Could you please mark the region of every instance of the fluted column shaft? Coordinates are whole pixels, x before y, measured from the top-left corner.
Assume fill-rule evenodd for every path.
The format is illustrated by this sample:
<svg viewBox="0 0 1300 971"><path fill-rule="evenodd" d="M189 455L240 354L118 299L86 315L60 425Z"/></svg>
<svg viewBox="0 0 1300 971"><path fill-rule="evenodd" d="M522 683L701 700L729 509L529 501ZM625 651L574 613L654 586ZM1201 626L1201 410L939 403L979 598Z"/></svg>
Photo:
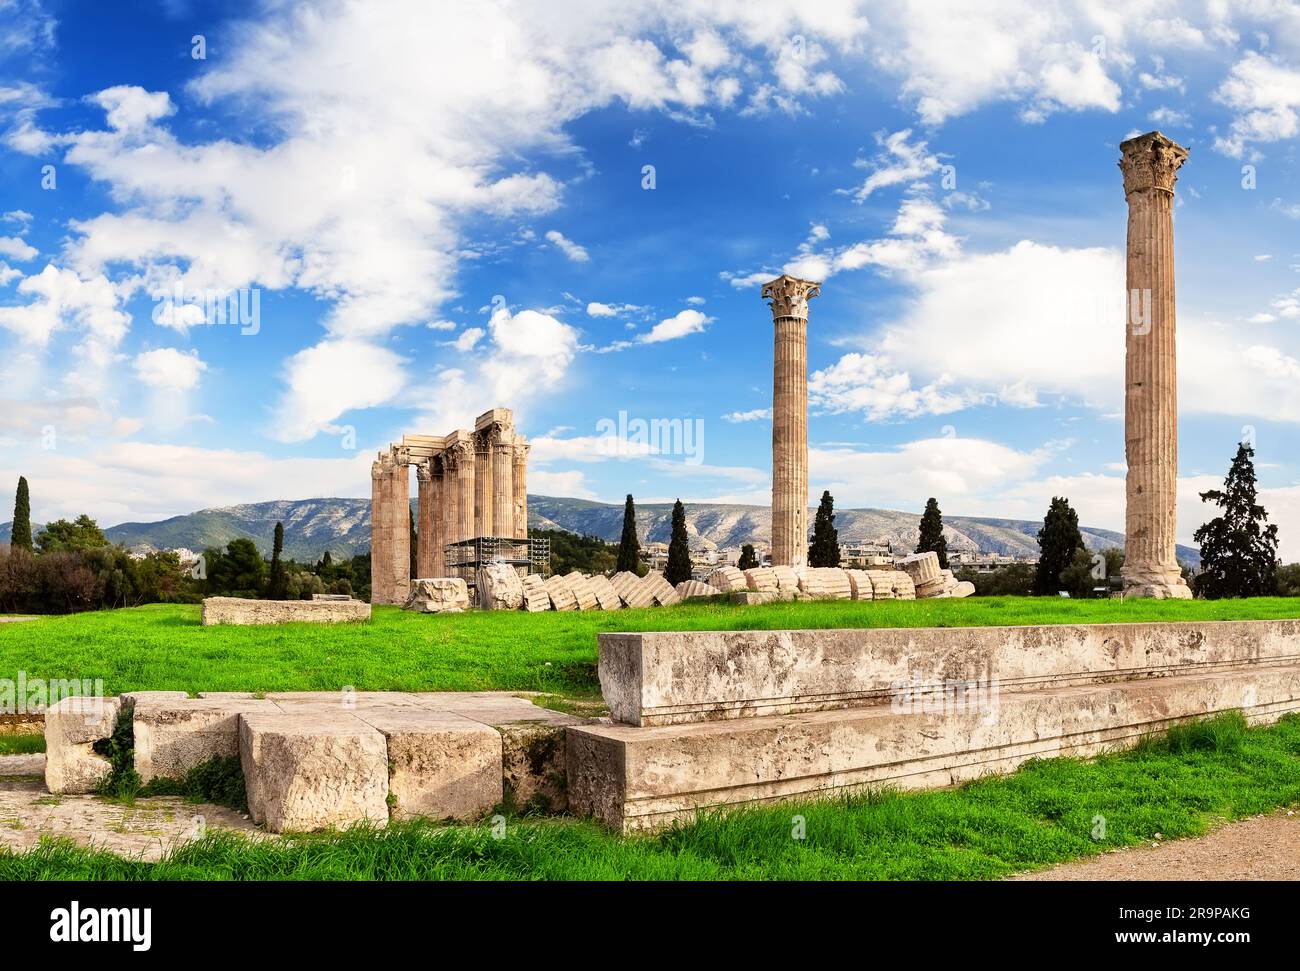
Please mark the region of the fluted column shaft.
<svg viewBox="0 0 1300 971"><path fill-rule="evenodd" d="M475 433L475 451L474 455L475 477L475 518L472 536L493 536L493 514L494 510L493 487L493 455L487 433Z"/></svg>
<svg viewBox="0 0 1300 971"><path fill-rule="evenodd" d="M807 300L821 292L819 283L783 276L762 286L762 297L770 298L775 330L772 417L772 561L774 565L803 566L807 559L808 476L807 371Z"/></svg>
<svg viewBox="0 0 1300 971"><path fill-rule="evenodd" d="M1177 171L1187 156L1187 151L1156 132L1124 142L1122 162L1128 208L1126 282L1125 447L1126 461L1126 546L1123 573L1126 596L1189 598L1176 558L1177 428L1176 319L1173 228L1173 190Z"/></svg>
<svg viewBox="0 0 1300 971"><path fill-rule="evenodd" d="M514 509L514 537L525 540L528 535L527 527L528 517L527 492L527 458L530 445L516 437L512 458L512 489Z"/></svg>
<svg viewBox="0 0 1300 971"><path fill-rule="evenodd" d="M498 427L494 429L490 439L490 447L492 455L492 489L494 534L509 538L514 535L515 519L513 455L514 451L513 433L510 429Z"/></svg>
<svg viewBox="0 0 1300 971"><path fill-rule="evenodd" d="M380 453L379 459L372 465L371 553L371 601L377 604L404 604L410 587L409 508L409 478L406 466L389 453Z"/></svg>
<svg viewBox="0 0 1300 971"><path fill-rule="evenodd" d="M456 449L456 504L458 516L455 542L473 538L476 534L476 461L473 446L466 444Z"/></svg>

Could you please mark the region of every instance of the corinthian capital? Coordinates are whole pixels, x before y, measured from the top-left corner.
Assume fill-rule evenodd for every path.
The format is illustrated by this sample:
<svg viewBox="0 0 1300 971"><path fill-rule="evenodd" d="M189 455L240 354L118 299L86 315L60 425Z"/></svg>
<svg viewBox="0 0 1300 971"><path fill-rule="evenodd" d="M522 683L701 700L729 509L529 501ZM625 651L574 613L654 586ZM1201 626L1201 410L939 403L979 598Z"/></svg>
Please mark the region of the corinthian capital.
<svg viewBox="0 0 1300 971"><path fill-rule="evenodd" d="M1123 155L1118 164L1123 174L1125 194L1152 189L1172 194L1178 169L1188 157L1188 151L1158 131L1154 131L1122 142L1120 148Z"/></svg>
<svg viewBox="0 0 1300 971"><path fill-rule="evenodd" d="M820 283L783 275L762 286L761 295L763 299L769 300L774 320L783 317L792 317L806 320L808 316L807 300L820 294Z"/></svg>
<svg viewBox="0 0 1300 971"><path fill-rule="evenodd" d="M516 465L526 464L528 453L532 445L527 442L520 436L515 438L513 460Z"/></svg>

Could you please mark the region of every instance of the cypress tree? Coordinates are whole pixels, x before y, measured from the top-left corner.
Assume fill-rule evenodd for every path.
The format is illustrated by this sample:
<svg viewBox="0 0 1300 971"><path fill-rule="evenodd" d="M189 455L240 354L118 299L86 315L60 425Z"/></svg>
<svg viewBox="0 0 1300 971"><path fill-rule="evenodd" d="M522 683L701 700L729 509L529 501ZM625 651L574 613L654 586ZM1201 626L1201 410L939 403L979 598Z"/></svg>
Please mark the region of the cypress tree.
<svg viewBox="0 0 1300 971"><path fill-rule="evenodd" d="M282 560L284 530L282 522L277 522L274 531L273 548L266 593L266 599L273 600L282 600L287 598L287 575Z"/></svg>
<svg viewBox="0 0 1300 971"><path fill-rule="evenodd" d="M636 529L634 501L632 494L626 496L622 532L617 554L616 571L621 572L637 572L639 558L639 543Z"/></svg>
<svg viewBox="0 0 1300 971"><path fill-rule="evenodd" d="M33 550L33 540L31 528L29 486L25 477L20 476L17 486L14 511L11 527L11 534L10 545L15 548L23 548L29 551Z"/></svg>
<svg viewBox="0 0 1300 971"><path fill-rule="evenodd" d="M684 508L679 498L675 503L672 514L672 530L665 573L665 578L674 585L692 578L692 573Z"/></svg>
<svg viewBox="0 0 1300 971"><path fill-rule="evenodd" d="M1040 556L1036 571L1035 592L1040 595L1052 595L1062 589L1060 575L1071 565L1076 551L1085 547L1078 525L1078 516L1065 497L1053 497L1043 525L1038 534Z"/></svg>
<svg viewBox="0 0 1300 971"><path fill-rule="evenodd" d="M1200 499L1219 505L1224 513L1198 528L1193 537L1201 548L1202 572L1195 579L1195 592L1208 598L1259 596L1274 593L1277 586L1277 525L1261 526L1269 518L1263 507L1257 504L1256 477L1253 465L1254 448L1241 442L1222 489L1200 493Z"/></svg>
<svg viewBox="0 0 1300 971"><path fill-rule="evenodd" d="M947 546L943 531L942 515L935 498L931 497L927 502L920 524L919 540L915 553L930 552L937 552L940 569L948 569Z"/></svg>
<svg viewBox="0 0 1300 971"><path fill-rule="evenodd" d="M840 554L837 531L834 525L834 501L829 491L824 491L819 507L815 515L812 540L808 552L808 565L812 567L838 567L840 562Z"/></svg>
<svg viewBox="0 0 1300 971"><path fill-rule="evenodd" d="M760 565L755 550L752 544L743 544L738 563L738 567L741 571L756 568Z"/></svg>

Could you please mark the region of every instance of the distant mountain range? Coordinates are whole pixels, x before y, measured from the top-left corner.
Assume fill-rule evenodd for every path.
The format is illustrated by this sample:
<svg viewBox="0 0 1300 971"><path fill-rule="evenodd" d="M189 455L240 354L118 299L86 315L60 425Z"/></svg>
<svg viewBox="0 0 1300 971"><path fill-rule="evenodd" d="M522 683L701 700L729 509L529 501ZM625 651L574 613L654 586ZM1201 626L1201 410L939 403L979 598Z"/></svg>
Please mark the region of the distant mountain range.
<svg viewBox="0 0 1300 971"><path fill-rule="evenodd" d="M197 551L246 536L269 555L276 521L285 523L285 554L301 562L315 562L328 549L335 559L368 551L370 539L370 503L368 499L324 498L301 500L281 500L208 509L152 523L123 523L104 530L110 540L131 547L145 545L160 549L186 548ZM718 548L770 542L772 517L768 507L736 504L696 503L686 505L687 528L693 547ZM623 506L570 498L529 496L529 523L532 528L565 530L617 542L621 534ZM1007 555L1037 555L1036 534L1042 522L954 516L943 517L950 550L976 550ZM912 549L917 541L919 514L881 509L837 509L836 524L842 542L890 542L895 550ZM638 533L642 542L668 542L671 531L671 503L637 504ZM1122 532L1081 526L1086 545L1093 550L1125 545ZM1194 567L1200 563L1198 550L1180 545L1177 549L1179 560ZM0 524L0 542L8 542L11 523Z"/></svg>

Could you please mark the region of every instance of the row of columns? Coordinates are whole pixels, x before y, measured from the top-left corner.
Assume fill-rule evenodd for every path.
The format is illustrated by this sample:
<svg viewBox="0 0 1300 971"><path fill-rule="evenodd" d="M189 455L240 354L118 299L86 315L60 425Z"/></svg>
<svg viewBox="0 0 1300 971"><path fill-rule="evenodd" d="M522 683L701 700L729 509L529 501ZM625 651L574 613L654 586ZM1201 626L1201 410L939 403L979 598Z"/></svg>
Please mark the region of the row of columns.
<svg viewBox="0 0 1300 971"><path fill-rule="evenodd" d="M508 421L495 418L472 431L462 430L447 436L445 447L426 455L415 455L406 446L393 446L372 464L372 604L403 604L410 589L409 466L415 464L418 488L416 518L416 571L421 578L447 575L444 553L446 545L483 536L527 539L527 458L530 446ZM488 414L509 415L504 409Z"/></svg>

